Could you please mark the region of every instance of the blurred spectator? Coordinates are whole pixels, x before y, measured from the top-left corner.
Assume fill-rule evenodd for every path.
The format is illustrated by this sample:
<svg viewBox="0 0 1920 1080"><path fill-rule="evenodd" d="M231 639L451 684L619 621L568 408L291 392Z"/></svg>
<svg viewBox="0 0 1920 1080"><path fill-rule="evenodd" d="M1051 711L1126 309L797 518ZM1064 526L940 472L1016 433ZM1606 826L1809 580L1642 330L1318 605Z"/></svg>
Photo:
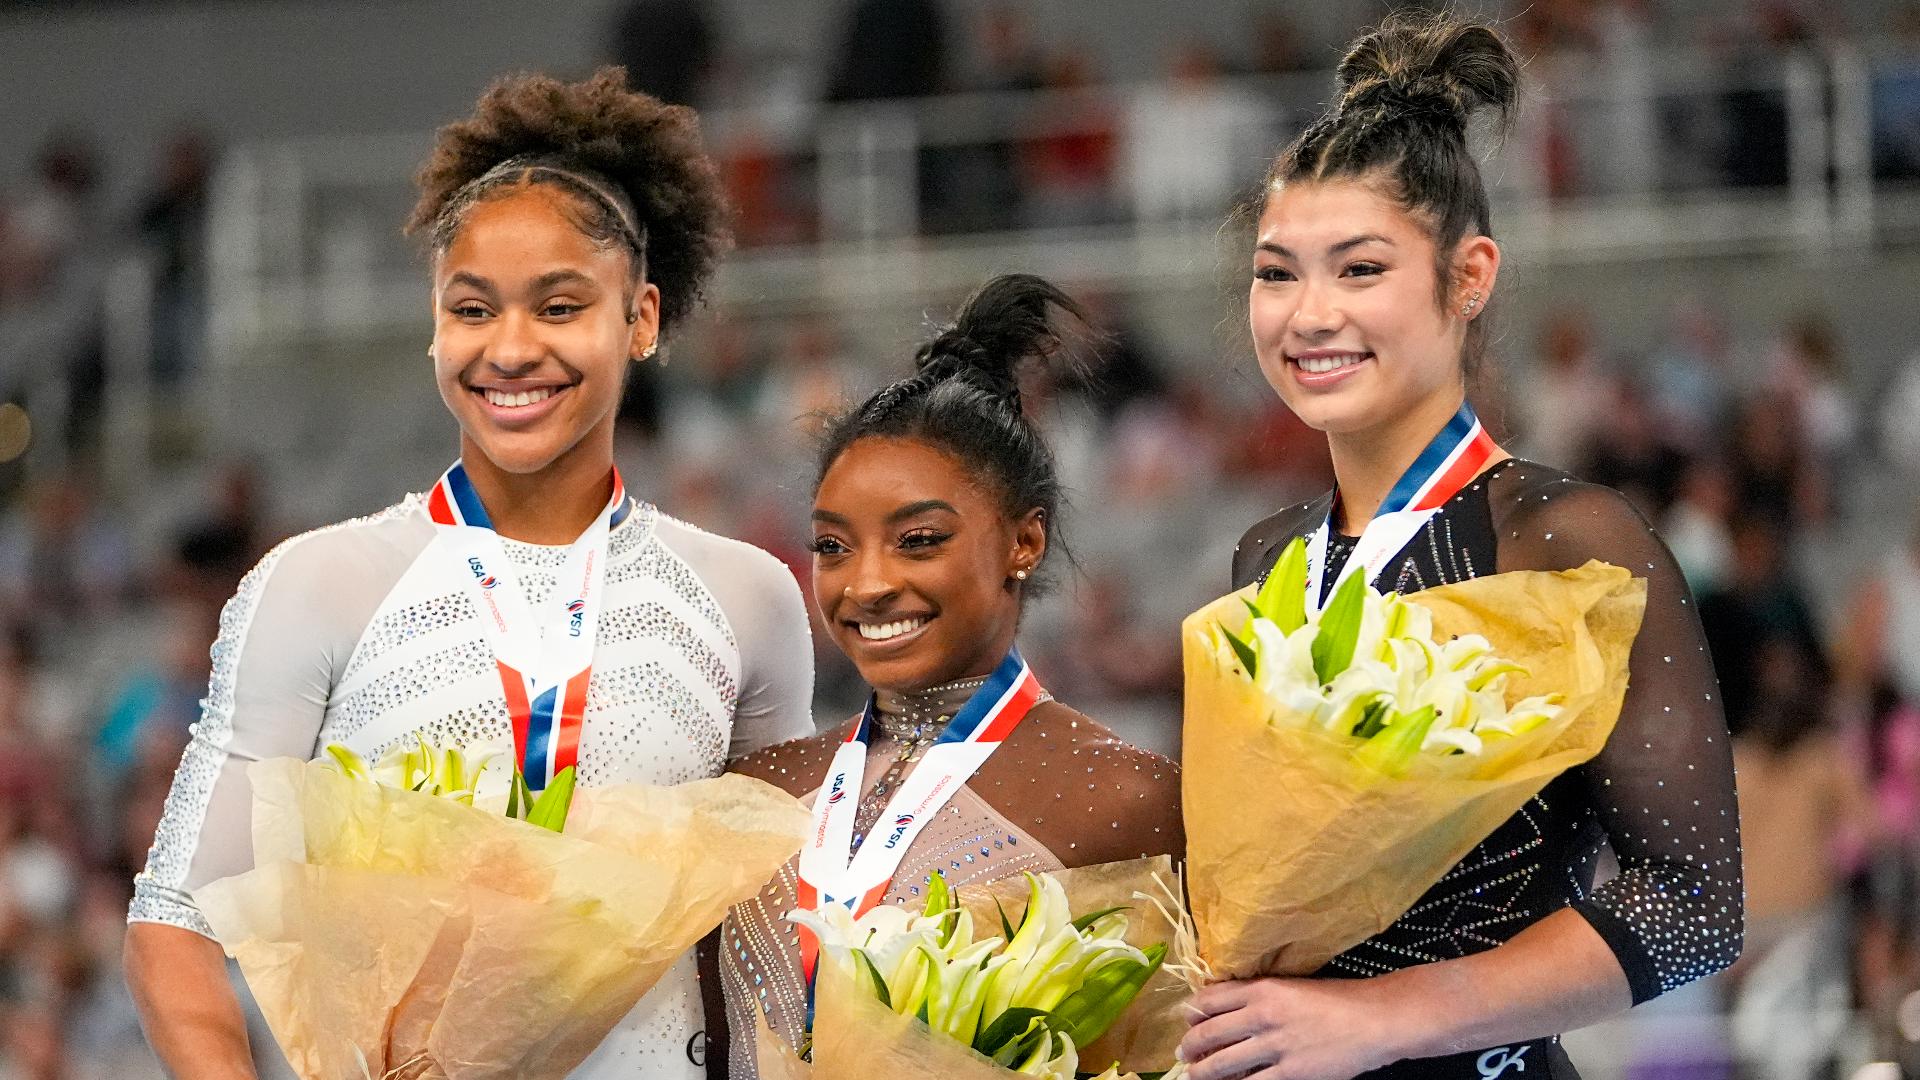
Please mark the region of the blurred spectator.
<svg viewBox="0 0 1920 1080"><path fill-rule="evenodd" d="M1889 62L1877 68L1871 91L1872 132L1874 171L1877 178L1891 180L1920 180L1920 4L1906 3L1890 22L1899 49Z"/></svg>
<svg viewBox="0 0 1920 1080"><path fill-rule="evenodd" d="M1582 423L1590 428L1585 448L1571 471L1583 479L1612 487L1626 495L1650 522L1663 519L1673 502L1687 462L1685 453L1666 436L1643 389L1631 382L1618 385L1613 395L1592 399L1585 404L1590 417Z"/></svg>
<svg viewBox="0 0 1920 1080"><path fill-rule="evenodd" d="M1709 448L1729 417L1734 380L1726 326L1718 313L1700 298L1690 298L1676 305L1666 331L1651 351L1645 381L1663 430L1679 445L1693 452Z"/></svg>
<svg viewBox="0 0 1920 1080"><path fill-rule="evenodd" d="M1262 9L1255 16L1251 73L1261 75L1285 75L1314 70L1325 63L1318 63L1310 54L1303 36L1295 22L1277 11Z"/></svg>
<svg viewBox="0 0 1920 1080"><path fill-rule="evenodd" d="M934 96L949 88L949 61L945 19L939 0L854 0L846 19L828 86L827 101L838 103Z"/></svg>
<svg viewBox="0 0 1920 1080"><path fill-rule="evenodd" d="M628 86L670 103L699 107L705 105L705 94L719 48L707 0L625 0L612 28L612 57L626 69Z"/></svg>
<svg viewBox="0 0 1920 1080"><path fill-rule="evenodd" d="M1604 373L1592 347L1590 325L1585 312L1570 308L1554 312L1541 332L1540 361L1531 374L1528 389L1513 403L1525 427L1523 443L1527 457L1560 468L1577 468L1592 447L1595 435L1610 418L1611 404L1619 392L1613 379Z"/></svg>
<svg viewBox="0 0 1920 1080"><path fill-rule="evenodd" d="M1817 672L1786 639L1772 638L1759 649L1757 698L1733 750L1740 784L1741 841L1746 884L1746 936L1742 958L1733 972L1732 1031L1741 1057L1756 1080L1803 1080L1830 1066L1850 1013L1845 885L1874 821L1860 771L1823 720L1825 688Z"/></svg>
<svg viewBox="0 0 1920 1080"><path fill-rule="evenodd" d="M204 134L190 129L177 135L163 152L157 186L141 207L135 229L154 260L153 373L160 386L171 387L197 363L205 309L207 203L213 154Z"/></svg>
<svg viewBox="0 0 1920 1080"><path fill-rule="evenodd" d="M1806 683L1824 688L1830 673L1822 640L1805 593L1790 577L1783 537L1775 521L1743 510L1730 525L1733 560L1725 583L1697 599L1708 647L1720 684L1728 726L1736 737L1743 735L1763 707L1771 707L1769 693L1789 681L1780 674L1784 671L1798 672Z"/></svg>
<svg viewBox="0 0 1920 1080"><path fill-rule="evenodd" d="M1920 353L1912 353L1902 360L1885 392L1881 397L1875 422L1880 450L1891 463L1913 476L1920 476L1920 423L1914 423L1914 417L1920 417Z"/></svg>
<svg viewBox="0 0 1920 1080"><path fill-rule="evenodd" d="M98 185L98 168L91 145L78 134L64 133L54 136L38 153L34 177L11 199L11 241L19 247L15 256L38 271L32 277L40 288L47 287L66 264L78 255L90 238L88 226Z"/></svg>
<svg viewBox="0 0 1920 1080"><path fill-rule="evenodd" d="M105 707L103 721L93 740L93 766L116 784L144 753L159 753L158 747L170 747L176 754L186 746L189 726L197 721L212 669L208 645L217 631L217 621L205 606L186 601L174 601L163 616L159 645L150 659L128 671Z"/></svg>
<svg viewBox="0 0 1920 1080"><path fill-rule="evenodd" d="M1660 525L1660 532L1679 565L1691 591L1697 596L1718 591L1728 582L1733 554L1729 523L1733 508L1731 481L1723 463L1713 458L1701 458L1689 463L1676 500Z"/></svg>
<svg viewBox="0 0 1920 1080"><path fill-rule="evenodd" d="M1736 503L1748 512L1770 522L1789 538L1804 526L1824 521L1827 501L1826 478L1819 462L1807 453L1799 429L1799 414L1793 403L1777 393L1761 392L1742 402L1734 420L1730 450L1730 465L1734 479Z"/></svg>
<svg viewBox="0 0 1920 1080"><path fill-rule="evenodd" d="M1031 117L1033 136L1023 142L1022 161L1026 225L1040 228L1103 224L1114 216L1114 176L1118 154L1118 122L1108 93L1096 82L1093 59L1085 49L1067 48L1055 51L1043 65L1042 88L1048 92Z"/></svg>
<svg viewBox="0 0 1920 1080"><path fill-rule="evenodd" d="M1031 103L1025 98L996 97L968 109L982 127L961 128L960 141L929 147L924 158L931 172L922 198L922 232L929 234L993 232L1018 226L1022 222L1024 193L1014 141L999 133L1019 131ZM956 83L955 90L992 95L1028 94L1040 86L1040 65L1023 13L1013 5L1001 4L988 8L981 21L980 61L975 72Z"/></svg>
<svg viewBox="0 0 1920 1080"><path fill-rule="evenodd" d="M1812 57L1813 28L1788 0L1755 0L1748 23L1755 32L1736 52L1722 76L1726 86L1721 99L1726 132L1723 167L1724 182L1737 187L1779 187L1787 185L1790 173L1787 97L1780 85L1785 63L1797 56Z"/></svg>
<svg viewBox="0 0 1920 1080"><path fill-rule="evenodd" d="M1127 317L1125 305L1111 294L1095 290L1081 290L1076 293L1099 337L1093 344L1084 371L1069 381L1069 387L1093 404L1103 422L1110 424L1121 410L1134 401L1163 398L1169 386L1160 362L1150 353L1143 336Z"/></svg>
<svg viewBox="0 0 1920 1080"><path fill-rule="evenodd" d="M90 489L79 476L68 474L40 481L28 493L23 511L0 523L0 593L15 610L61 612L63 627L71 627L75 618L104 612L124 598L133 570L126 529L90 496Z"/></svg>
<svg viewBox="0 0 1920 1080"><path fill-rule="evenodd" d="M1135 215L1145 221L1177 220L1217 222L1226 214L1237 195L1263 173L1276 143L1269 130L1270 119L1257 101L1223 78L1220 62L1206 45L1191 42L1175 51L1166 81L1146 84L1136 91L1128 127L1126 158Z"/></svg>
<svg viewBox="0 0 1920 1080"><path fill-rule="evenodd" d="M1843 351L1831 322L1820 315L1802 314L1787 324L1769 383L1795 411L1798 431L1812 453L1826 466L1836 465L1855 448L1858 429L1857 411L1844 382Z"/></svg>

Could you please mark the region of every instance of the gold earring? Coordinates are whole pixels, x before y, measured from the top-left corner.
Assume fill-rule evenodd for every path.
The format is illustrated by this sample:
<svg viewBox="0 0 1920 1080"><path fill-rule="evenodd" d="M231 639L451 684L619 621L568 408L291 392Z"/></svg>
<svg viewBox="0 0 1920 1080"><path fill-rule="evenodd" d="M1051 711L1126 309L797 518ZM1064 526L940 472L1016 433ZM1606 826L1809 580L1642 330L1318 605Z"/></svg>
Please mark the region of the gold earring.
<svg viewBox="0 0 1920 1080"><path fill-rule="evenodd" d="M657 350L657 342L650 342L634 360L638 363L643 363L652 358L655 354Z"/></svg>
<svg viewBox="0 0 1920 1080"><path fill-rule="evenodd" d="M1481 299L1481 292L1476 290L1472 294L1462 307L1461 312L1462 316L1471 316L1479 304Z"/></svg>

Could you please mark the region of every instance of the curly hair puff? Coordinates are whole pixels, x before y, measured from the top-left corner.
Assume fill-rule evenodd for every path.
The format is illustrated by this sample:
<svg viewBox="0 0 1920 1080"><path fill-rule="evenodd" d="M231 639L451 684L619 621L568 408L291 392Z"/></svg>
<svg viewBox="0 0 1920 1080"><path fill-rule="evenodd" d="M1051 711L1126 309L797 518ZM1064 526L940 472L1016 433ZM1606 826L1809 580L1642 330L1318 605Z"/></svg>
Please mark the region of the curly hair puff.
<svg viewBox="0 0 1920 1080"><path fill-rule="evenodd" d="M706 156L694 111L627 89L624 69L608 65L583 82L565 83L548 76L524 74L504 77L487 88L471 116L439 130L432 155L415 177L420 196L405 229L409 236L426 229L434 252L445 251L470 207L492 195L527 184L547 184L567 191L578 203L577 225L598 243L625 245L633 254L633 277L658 286L663 335L700 303L718 259L731 244L730 214L713 161Z"/></svg>

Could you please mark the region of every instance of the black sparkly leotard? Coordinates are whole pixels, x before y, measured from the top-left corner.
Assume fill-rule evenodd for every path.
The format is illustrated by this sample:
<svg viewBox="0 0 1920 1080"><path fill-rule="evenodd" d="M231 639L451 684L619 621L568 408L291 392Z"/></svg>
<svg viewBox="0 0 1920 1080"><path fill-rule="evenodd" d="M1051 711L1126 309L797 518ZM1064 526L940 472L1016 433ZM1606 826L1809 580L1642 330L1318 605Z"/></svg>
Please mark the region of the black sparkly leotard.
<svg viewBox="0 0 1920 1080"><path fill-rule="evenodd" d="M1407 593L1502 571L1570 569L1595 558L1625 567L1649 582L1646 617L1630 656L1630 685L1619 722L1600 756L1556 779L1459 863L1389 929L1329 962L1322 976L1365 977L1490 949L1547 915L1569 905L1589 921L1615 954L1637 1004L1728 965L1738 955L1743 929L1741 862L1733 770L1718 688L1692 597L1668 549L1622 495L1548 467L1517 459L1501 463L1461 490L1384 568L1373 584ZM1561 1078L1577 1076L1555 1038L1393 1065L1367 1077ZM1262 578L1290 539L1310 534L1326 518L1332 493L1264 519L1247 533L1233 557L1235 588ZM1328 543L1329 586L1353 549L1354 541L1335 532ZM1620 873L1595 887L1596 863L1604 846L1612 847Z"/></svg>

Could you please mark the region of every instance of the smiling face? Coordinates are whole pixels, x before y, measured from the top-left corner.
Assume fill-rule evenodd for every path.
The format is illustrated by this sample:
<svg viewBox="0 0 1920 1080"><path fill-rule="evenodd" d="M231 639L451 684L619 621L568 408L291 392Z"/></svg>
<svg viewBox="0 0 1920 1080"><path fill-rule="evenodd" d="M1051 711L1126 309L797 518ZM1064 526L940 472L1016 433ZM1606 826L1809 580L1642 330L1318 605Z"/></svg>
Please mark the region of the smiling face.
<svg viewBox="0 0 1920 1080"><path fill-rule="evenodd" d="M585 448L611 455L613 426L629 361L652 343L658 331L659 291L651 285L632 286L628 251L596 244L573 223L568 194L533 184L481 202L470 208L450 244L435 260L435 383L462 430L463 456L471 462L476 452L504 473L540 474Z"/></svg>
<svg viewBox="0 0 1920 1080"><path fill-rule="evenodd" d="M1404 418L1452 413L1464 396L1463 347L1470 317L1459 314L1468 297L1478 291L1477 316L1491 291L1499 256L1493 241L1481 235L1463 240L1453 255L1458 280L1439 290L1434 242L1423 224L1367 183L1351 179L1289 183L1271 192L1259 222L1250 297L1250 325L1261 372L1288 406L1309 426L1336 436L1367 432Z"/></svg>
<svg viewBox="0 0 1920 1080"><path fill-rule="evenodd" d="M1045 526L1037 510L1011 520L994 494L958 459L927 443L910 438L870 437L853 442L827 469L816 493L813 516L813 586L816 603L833 639L873 688L907 693L990 672L1012 646L1020 615L1020 589L1014 574L1037 566L1046 547Z"/></svg>

